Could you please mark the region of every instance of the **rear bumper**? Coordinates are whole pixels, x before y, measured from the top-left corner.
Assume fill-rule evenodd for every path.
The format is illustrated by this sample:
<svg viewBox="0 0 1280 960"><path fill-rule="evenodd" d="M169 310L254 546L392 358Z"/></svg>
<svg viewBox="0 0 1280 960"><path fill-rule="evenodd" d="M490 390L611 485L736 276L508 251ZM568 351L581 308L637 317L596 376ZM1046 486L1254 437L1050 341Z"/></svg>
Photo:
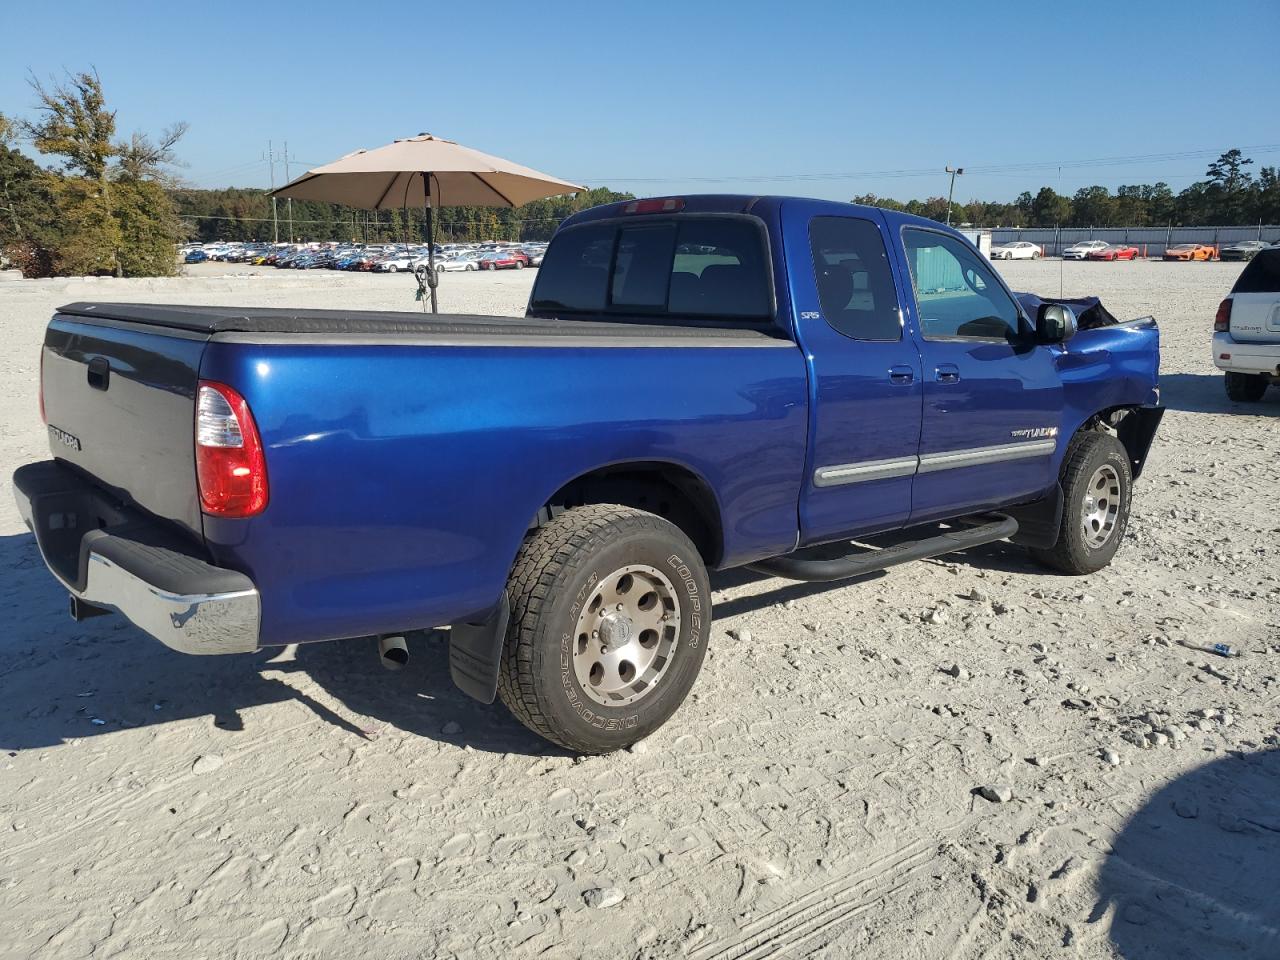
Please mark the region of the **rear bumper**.
<svg viewBox="0 0 1280 960"><path fill-rule="evenodd" d="M25 465L14 473L15 495L20 514L35 535L41 554L51 572L81 604L118 612L138 627L173 650L190 654L250 653L259 646L260 600L256 587L245 574L209 564L185 538L137 511L121 505L77 472L54 460Z"/></svg>
<svg viewBox="0 0 1280 960"><path fill-rule="evenodd" d="M1221 370L1242 373L1257 374L1280 375L1280 343L1257 343L1237 341L1226 333L1215 333L1212 342L1214 365Z"/></svg>

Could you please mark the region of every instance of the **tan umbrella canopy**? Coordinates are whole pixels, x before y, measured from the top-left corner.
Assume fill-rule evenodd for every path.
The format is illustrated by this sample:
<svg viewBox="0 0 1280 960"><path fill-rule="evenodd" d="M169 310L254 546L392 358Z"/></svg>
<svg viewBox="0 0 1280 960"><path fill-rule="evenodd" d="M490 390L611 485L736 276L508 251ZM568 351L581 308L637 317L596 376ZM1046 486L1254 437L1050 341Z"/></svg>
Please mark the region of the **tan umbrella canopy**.
<svg viewBox="0 0 1280 960"><path fill-rule="evenodd" d="M581 191L586 188L426 133L370 150L359 150L309 171L274 192L276 196L336 203L372 210L422 205L426 207L430 266L428 278L432 311L437 310L433 209L435 205L514 207L542 198Z"/></svg>

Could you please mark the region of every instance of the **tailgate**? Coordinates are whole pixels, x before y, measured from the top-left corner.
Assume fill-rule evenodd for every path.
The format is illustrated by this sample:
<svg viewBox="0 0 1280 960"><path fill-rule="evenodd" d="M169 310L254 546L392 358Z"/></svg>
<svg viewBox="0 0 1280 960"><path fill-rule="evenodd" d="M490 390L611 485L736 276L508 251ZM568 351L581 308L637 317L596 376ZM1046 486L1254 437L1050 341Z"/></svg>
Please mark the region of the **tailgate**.
<svg viewBox="0 0 1280 960"><path fill-rule="evenodd" d="M199 367L208 334L56 314L48 329L42 356L43 399L53 456L82 470L120 499L203 536L194 461L194 406Z"/></svg>
<svg viewBox="0 0 1280 960"><path fill-rule="evenodd" d="M1239 342L1280 342L1280 293L1233 293L1230 320L1230 333L1233 339Z"/></svg>
<svg viewBox="0 0 1280 960"><path fill-rule="evenodd" d="M1229 331L1233 339L1239 342L1280 342L1280 249L1267 249L1259 252L1247 265L1231 290L1232 302Z"/></svg>

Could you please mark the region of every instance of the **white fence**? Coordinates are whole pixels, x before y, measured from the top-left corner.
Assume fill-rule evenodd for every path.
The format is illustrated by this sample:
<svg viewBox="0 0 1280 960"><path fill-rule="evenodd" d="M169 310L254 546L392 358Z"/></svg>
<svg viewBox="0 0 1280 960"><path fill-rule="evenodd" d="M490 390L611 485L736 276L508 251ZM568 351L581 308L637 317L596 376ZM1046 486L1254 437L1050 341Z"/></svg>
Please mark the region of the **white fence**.
<svg viewBox="0 0 1280 960"><path fill-rule="evenodd" d="M991 228L993 244L1026 240L1041 246L1046 255L1058 255L1064 249L1080 241L1096 239L1112 243L1129 243L1144 249L1147 256L1161 256L1167 246L1185 243L1199 243L1222 246L1245 240L1260 240L1272 243L1280 242L1280 225L1254 225L1250 226L1157 227L1059 228Z"/></svg>

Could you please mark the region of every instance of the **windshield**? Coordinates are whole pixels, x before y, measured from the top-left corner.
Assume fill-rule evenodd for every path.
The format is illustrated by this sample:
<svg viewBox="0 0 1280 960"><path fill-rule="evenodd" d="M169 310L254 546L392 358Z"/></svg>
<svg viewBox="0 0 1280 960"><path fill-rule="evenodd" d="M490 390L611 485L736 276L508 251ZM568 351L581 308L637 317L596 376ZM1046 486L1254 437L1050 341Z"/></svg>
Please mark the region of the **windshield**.
<svg viewBox="0 0 1280 960"><path fill-rule="evenodd" d="M557 234L544 256L529 308L538 312L616 314L705 318L768 320L772 314L768 262L760 223L751 217L679 216L595 222L568 228Z"/></svg>

